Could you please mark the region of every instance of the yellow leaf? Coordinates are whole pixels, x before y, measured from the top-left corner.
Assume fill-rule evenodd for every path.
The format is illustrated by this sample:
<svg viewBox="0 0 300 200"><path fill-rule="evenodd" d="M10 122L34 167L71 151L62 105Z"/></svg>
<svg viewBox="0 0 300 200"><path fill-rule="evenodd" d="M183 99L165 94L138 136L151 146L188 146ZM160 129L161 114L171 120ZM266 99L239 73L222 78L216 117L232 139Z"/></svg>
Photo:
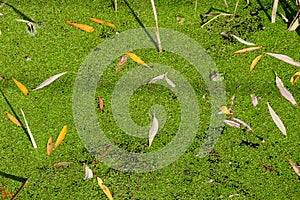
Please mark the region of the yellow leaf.
<svg viewBox="0 0 300 200"><path fill-rule="evenodd" d="M88 32L94 32L95 29L92 27L84 24L80 24L76 23L66 20L65 21L65 22L81 30Z"/></svg>
<svg viewBox="0 0 300 200"><path fill-rule="evenodd" d="M97 177L97 180L98 184L103 191L105 193L109 200L113 200L113 198L111 194L109 189L107 189L109 188L105 186L101 178Z"/></svg>
<svg viewBox="0 0 300 200"><path fill-rule="evenodd" d="M22 125L14 116L9 113L10 112L5 111L5 113L12 122L18 126L22 126Z"/></svg>
<svg viewBox="0 0 300 200"><path fill-rule="evenodd" d="M91 20L99 24L105 25L113 29L115 29L116 28L114 24L110 23L100 19L94 18L90 18Z"/></svg>
<svg viewBox="0 0 300 200"><path fill-rule="evenodd" d="M12 79L19 89L27 96L29 93L28 94L28 89L21 83L15 79L13 77Z"/></svg>
<svg viewBox="0 0 300 200"><path fill-rule="evenodd" d="M232 114L229 109L225 106L221 106L220 109L222 112L228 115Z"/></svg>
<svg viewBox="0 0 300 200"><path fill-rule="evenodd" d="M297 79L300 75L300 71L298 72L297 72L292 76L290 81L293 86L295 84Z"/></svg>
<svg viewBox="0 0 300 200"><path fill-rule="evenodd" d="M54 150L58 149L57 148L61 143L65 137L65 136L67 132L67 126L64 126L61 130L55 144Z"/></svg>
<svg viewBox="0 0 300 200"><path fill-rule="evenodd" d="M50 156L52 149L52 136L50 136L49 140L48 138L47 147L47 152L48 156Z"/></svg>
<svg viewBox="0 0 300 200"><path fill-rule="evenodd" d="M241 54L253 51L263 48L263 46L256 46L258 47L253 47L247 48L240 50L237 51L233 53L236 54Z"/></svg>
<svg viewBox="0 0 300 200"><path fill-rule="evenodd" d="M111 28L114 29L116 28L114 24L106 22L108 23L106 25Z"/></svg>
<svg viewBox="0 0 300 200"><path fill-rule="evenodd" d="M129 52L126 52L125 55L129 57L134 61L141 65L142 65L151 69L152 68L139 57L133 53Z"/></svg>
<svg viewBox="0 0 300 200"><path fill-rule="evenodd" d="M263 54L262 54L258 56L252 61L250 68L250 73L251 73L259 61L259 59L260 61L263 56Z"/></svg>

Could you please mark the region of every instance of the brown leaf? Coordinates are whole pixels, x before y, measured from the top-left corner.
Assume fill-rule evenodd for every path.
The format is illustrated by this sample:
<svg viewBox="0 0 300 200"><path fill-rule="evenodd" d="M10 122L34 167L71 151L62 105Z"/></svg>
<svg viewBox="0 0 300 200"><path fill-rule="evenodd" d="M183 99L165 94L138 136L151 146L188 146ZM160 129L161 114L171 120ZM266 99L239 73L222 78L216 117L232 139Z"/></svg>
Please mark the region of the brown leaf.
<svg viewBox="0 0 300 200"><path fill-rule="evenodd" d="M5 111L5 113L12 122L18 126L22 126L22 124L12 115L7 111Z"/></svg>
<svg viewBox="0 0 300 200"><path fill-rule="evenodd" d="M52 149L52 136L50 136L49 140L48 138L47 147L47 152L48 156L50 156Z"/></svg>
<svg viewBox="0 0 300 200"><path fill-rule="evenodd" d="M99 96L98 95L98 100L99 108L102 113L104 106L104 104L103 99Z"/></svg>
<svg viewBox="0 0 300 200"><path fill-rule="evenodd" d="M55 163L53 166L59 167L67 165L71 165L75 163L73 162L58 162L60 163Z"/></svg>

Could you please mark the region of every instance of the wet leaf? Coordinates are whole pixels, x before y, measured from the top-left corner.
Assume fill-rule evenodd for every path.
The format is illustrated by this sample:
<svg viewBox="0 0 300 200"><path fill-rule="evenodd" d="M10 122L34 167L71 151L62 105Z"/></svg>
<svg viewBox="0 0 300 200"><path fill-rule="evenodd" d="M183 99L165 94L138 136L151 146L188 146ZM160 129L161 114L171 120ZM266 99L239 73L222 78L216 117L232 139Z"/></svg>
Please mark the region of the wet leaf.
<svg viewBox="0 0 300 200"><path fill-rule="evenodd" d="M220 109L222 112L223 113L229 115L231 115L232 114L230 110L225 106L221 106Z"/></svg>
<svg viewBox="0 0 300 200"><path fill-rule="evenodd" d="M47 152L48 156L50 156L52 149L52 142L53 138L54 137L50 136L47 143Z"/></svg>
<svg viewBox="0 0 300 200"><path fill-rule="evenodd" d="M263 56L263 54L262 54L258 56L252 61L252 62L250 66L250 74L252 72L257 64L261 59Z"/></svg>
<svg viewBox="0 0 300 200"><path fill-rule="evenodd" d="M99 96L98 95L98 100L99 108L102 113L104 106L104 104L103 99Z"/></svg>
<svg viewBox="0 0 300 200"><path fill-rule="evenodd" d="M65 137L65 136L67 132L67 126L63 126L63 127L60 132L55 144L54 150L58 149L57 148L61 143Z"/></svg>
<svg viewBox="0 0 300 200"><path fill-rule="evenodd" d="M240 128L240 124L234 121L230 120L224 120L224 123L232 127Z"/></svg>
<svg viewBox="0 0 300 200"><path fill-rule="evenodd" d="M237 39L240 43L250 46L256 45L254 43L248 42L241 38L233 34L229 34L234 38Z"/></svg>
<svg viewBox="0 0 300 200"><path fill-rule="evenodd" d="M62 72L64 73L60 73L53 76L49 78L43 82L38 86L34 89L32 90L37 90L42 88L50 84L60 77L67 73L68 72Z"/></svg>
<svg viewBox="0 0 300 200"><path fill-rule="evenodd" d="M290 25L288 29L289 31L293 31L297 29L299 25L300 19L300 9L299 9L296 15Z"/></svg>
<svg viewBox="0 0 300 200"><path fill-rule="evenodd" d="M116 28L114 24L107 22L104 20L99 19L95 18L91 18L89 19L99 24L105 25L113 29L115 29Z"/></svg>
<svg viewBox="0 0 300 200"><path fill-rule="evenodd" d="M292 76L290 81L293 86L295 84L297 79L300 75L300 71L298 72L297 72Z"/></svg>
<svg viewBox="0 0 300 200"><path fill-rule="evenodd" d="M27 86L25 86L20 82L13 78L12 79L19 89L27 96L29 95L28 89L25 87Z"/></svg>
<svg viewBox="0 0 300 200"><path fill-rule="evenodd" d="M143 66L151 69L152 68L139 57L133 53L129 52L126 52L125 55L129 57L134 61Z"/></svg>
<svg viewBox="0 0 300 200"><path fill-rule="evenodd" d="M297 163L295 163L290 159L287 158L289 162L289 163L292 167L295 173L300 177L300 167L295 164Z"/></svg>
<svg viewBox="0 0 300 200"><path fill-rule="evenodd" d="M300 62L295 61L291 58L290 57L283 54L277 54L268 52L264 53L267 54L280 60L290 64L298 67L300 66Z"/></svg>
<svg viewBox="0 0 300 200"><path fill-rule="evenodd" d="M286 130L284 125L280 118L279 117L275 112L271 106L270 106L269 102L267 102L268 108L271 116L274 122L279 129L283 134L283 135L287 136Z"/></svg>
<svg viewBox="0 0 300 200"><path fill-rule="evenodd" d="M277 10L279 0L274 0L273 5L272 14L271 19L271 23L275 23L275 21Z"/></svg>
<svg viewBox="0 0 300 200"><path fill-rule="evenodd" d="M174 88L176 87L175 83L168 78L166 74L165 76L165 79L168 85Z"/></svg>
<svg viewBox="0 0 300 200"><path fill-rule="evenodd" d="M66 20L65 21L65 22L77 28L86 32L93 32L96 30L92 27L84 24L80 24Z"/></svg>
<svg viewBox="0 0 300 200"><path fill-rule="evenodd" d="M93 178L93 173L91 169L87 166L85 166L85 175L84 180L86 180L92 178Z"/></svg>
<svg viewBox="0 0 300 200"><path fill-rule="evenodd" d="M113 200L113 198L109 189L103 182L101 178L97 177L97 180L98 184L108 198L109 200Z"/></svg>
<svg viewBox="0 0 300 200"><path fill-rule="evenodd" d="M8 117L14 124L18 126L22 126L22 124L12 115L7 111L5 111L5 113Z"/></svg>
<svg viewBox="0 0 300 200"><path fill-rule="evenodd" d="M153 140L158 131L159 126L158 121L158 120L155 115L153 112L153 114L152 125L149 131L149 136L148 134L149 140L149 147L151 147Z"/></svg>
<svg viewBox="0 0 300 200"><path fill-rule="evenodd" d="M256 96L252 94L250 95L251 97L253 106L256 107L258 104L258 100Z"/></svg>
<svg viewBox="0 0 300 200"><path fill-rule="evenodd" d="M252 131L252 129L248 124L241 120L237 118L232 118L232 120L242 125L247 129L251 131Z"/></svg>
<svg viewBox="0 0 300 200"><path fill-rule="evenodd" d="M166 74L165 72L164 74L162 74L151 79L148 83L149 84L151 84L157 82L159 80L161 80L165 78Z"/></svg>
<svg viewBox="0 0 300 200"><path fill-rule="evenodd" d="M20 109L21 112L24 119L25 125L26 125L26 129L31 140L32 144L34 148L37 148L37 146L34 138L28 124L24 113L22 109Z"/></svg>
<svg viewBox="0 0 300 200"><path fill-rule="evenodd" d="M241 54L250 52L261 49L262 48L264 47L262 46L255 46L257 47L252 47L239 50L233 53L236 54Z"/></svg>
<svg viewBox="0 0 300 200"><path fill-rule="evenodd" d="M74 164L74 162L58 162L60 163L56 163L52 166L60 167L63 166L70 165Z"/></svg>
<svg viewBox="0 0 300 200"><path fill-rule="evenodd" d="M276 84L282 96L294 105L296 105L297 104L292 94L285 88L283 83L281 79L276 75Z"/></svg>

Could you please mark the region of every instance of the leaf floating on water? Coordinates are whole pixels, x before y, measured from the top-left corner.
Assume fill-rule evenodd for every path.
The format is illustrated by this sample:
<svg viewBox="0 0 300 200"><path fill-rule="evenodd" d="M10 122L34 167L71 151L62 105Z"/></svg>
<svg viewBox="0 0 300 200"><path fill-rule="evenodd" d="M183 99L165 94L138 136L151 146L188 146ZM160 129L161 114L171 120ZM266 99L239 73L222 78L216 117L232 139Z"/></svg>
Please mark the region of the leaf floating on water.
<svg viewBox="0 0 300 200"><path fill-rule="evenodd" d="M250 95L251 97L253 106L256 107L258 104L258 100L256 96L252 94Z"/></svg>
<svg viewBox="0 0 300 200"><path fill-rule="evenodd" d="M48 138L47 147L47 155L50 156L52 149L52 141L53 139L51 135L49 139Z"/></svg>
<svg viewBox="0 0 300 200"><path fill-rule="evenodd" d="M55 163L53 166L59 167L67 165L71 165L75 163L73 162L58 162L60 163Z"/></svg>
<svg viewBox="0 0 300 200"><path fill-rule="evenodd" d="M107 22L104 20L99 19L95 18L91 18L89 19L99 24L105 25L113 29L115 29L116 28L114 24Z"/></svg>
<svg viewBox="0 0 300 200"><path fill-rule="evenodd" d="M34 22L22 19L16 19L17 22L22 22L26 23L27 27L27 33L30 35L35 36L37 33L36 26L37 26Z"/></svg>
<svg viewBox="0 0 300 200"><path fill-rule="evenodd" d="M234 38L237 39L240 43L250 46L256 45L254 43L248 42L241 38L233 34L229 34Z"/></svg>
<svg viewBox="0 0 300 200"><path fill-rule="evenodd" d="M275 21L277 10L279 0L274 0L273 6L271 19L271 23L275 23Z"/></svg>
<svg viewBox="0 0 300 200"><path fill-rule="evenodd" d="M8 117L10 120L11 121L16 125L18 126L22 126L22 124L12 115L7 111L5 111L5 113Z"/></svg>
<svg viewBox="0 0 300 200"><path fill-rule="evenodd" d="M175 83L168 78L166 74L165 76L165 79L168 85L174 88L176 87Z"/></svg>
<svg viewBox="0 0 300 200"><path fill-rule="evenodd" d="M262 54L258 56L252 61L252 62L250 66L250 74L252 72L257 64L261 59L263 56L263 54Z"/></svg>
<svg viewBox="0 0 300 200"><path fill-rule="evenodd" d="M85 166L85 175L84 180L86 180L92 178L93 178L93 173L91 169L87 166Z"/></svg>
<svg viewBox="0 0 300 200"><path fill-rule="evenodd" d="M102 113L104 106L104 104L103 99L99 96L98 95L98 100L99 108Z"/></svg>
<svg viewBox="0 0 300 200"><path fill-rule="evenodd" d="M252 129L248 124L241 120L237 118L232 118L232 120L242 125L247 129L251 131L252 131Z"/></svg>
<svg viewBox="0 0 300 200"><path fill-rule="evenodd" d="M222 112L223 113L229 115L231 115L232 114L230 110L225 106L221 106L220 109Z"/></svg>
<svg viewBox="0 0 300 200"><path fill-rule="evenodd" d="M66 20L65 21L65 22L77 28L86 32L93 32L96 30L92 27L84 24L80 24Z"/></svg>
<svg viewBox="0 0 300 200"><path fill-rule="evenodd" d="M300 75L300 71L298 72L297 72L292 76L290 81L293 86L295 84L297 79Z"/></svg>
<svg viewBox="0 0 300 200"><path fill-rule="evenodd" d="M149 136L148 134L149 140L149 147L151 147L153 140L158 131L159 126L158 121L158 120L155 115L153 112L153 114L152 125L149 131Z"/></svg>
<svg viewBox="0 0 300 200"><path fill-rule="evenodd" d="M38 86L34 89L32 90L37 90L49 85L50 84L60 77L67 73L68 72L62 72L64 73L60 73L53 76L49 78L43 82Z"/></svg>
<svg viewBox="0 0 300 200"><path fill-rule="evenodd" d="M270 106L269 102L267 102L268 108L271 116L274 122L279 129L283 134L283 135L287 136L286 130L284 125L280 118L279 117L275 112L271 106Z"/></svg>
<svg viewBox="0 0 300 200"><path fill-rule="evenodd" d="M113 200L112 194L111 193L109 189L103 182L101 178L97 177L97 180L98 184L108 198L109 200Z"/></svg>
<svg viewBox="0 0 300 200"><path fill-rule="evenodd" d="M268 52L264 53L267 54L280 60L290 64L298 67L300 66L300 62L295 61L291 58L290 57L283 54L277 54Z"/></svg>
<svg viewBox="0 0 300 200"><path fill-rule="evenodd" d="M224 123L232 127L240 128L240 124L234 121L230 120L224 120Z"/></svg>
<svg viewBox="0 0 300 200"><path fill-rule="evenodd" d="M296 15L290 25L288 29L289 31L293 31L297 29L299 25L300 19L300 9L299 9Z"/></svg>
<svg viewBox="0 0 300 200"><path fill-rule="evenodd" d="M255 46L257 47L244 48L246 49L239 50L233 53L236 54L241 54L250 52L261 49L262 48L264 47L262 46Z"/></svg>
<svg viewBox="0 0 300 200"><path fill-rule="evenodd" d="M157 76L151 79L148 83L149 84L151 84L157 82L159 80L161 80L165 78L166 74L165 72L164 74Z"/></svg>
<svg viewBox="0 0 300 200"><path fill-rule="evenodd" d="M27 96L29 95L28 89L25 87L27 86L25 86L20 82L13 78L12 79L19 89Z"/></svg>
<svg viewBox="0 0 300 200"><path fill-rule="evenodd" d="M26 125L26 129L31 140L32 144L34 148L37 148L37 146L34 138L28 124L24 113L22 109L20 109L21 112L24 119L25 125Z"/></svg>
<svg viewBox="0 0 300 200"><path fill-rule="evenodd" d="M134 61L141 65L150 69L152 68L139 57L135 54L130 52L126 52L125 55L129 57Z"/></svg>
<svg viewBox="0 0 300 200"><path fill-rule="evenodd" d="M57 148L61 143L65 137L65 136L67 132L67 126L63 126L63 127L60 132L55 144L54 150L58 149Z"/></svg>
<svg viewBox="0 0 300 200"><path fill-rule="evenodd" d="M297 163L295 163L290 159L288 159L289 163L292 167L295 173L300 177L300 167L295 164Z"/></svg>
<svg viewBox="0 0 300 200"><path fill-rule="evenodd" d="M128 57L125 55L123 56L122 57L118 63L119 68L120 67L126 63L124 62L126 62Z"/></svg>
<svg viewBox="0 0 300 200"><path fill-rule="evenodd" d="M294 105L296 105L297 104L292 94L285 88L283 83L281 79L276 75L276 84L282 96Z"/></svg>

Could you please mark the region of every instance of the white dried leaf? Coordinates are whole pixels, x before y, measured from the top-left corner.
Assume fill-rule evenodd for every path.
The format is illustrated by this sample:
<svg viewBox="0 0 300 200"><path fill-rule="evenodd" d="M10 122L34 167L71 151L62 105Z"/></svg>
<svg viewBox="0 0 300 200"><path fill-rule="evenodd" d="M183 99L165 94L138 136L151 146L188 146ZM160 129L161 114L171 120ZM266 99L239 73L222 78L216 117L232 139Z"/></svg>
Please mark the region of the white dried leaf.
<svg viewBox="0 0 300 200"><path fill-rule="evenodd" d="M255 95L251 94L250 96L251 96L253 106L256 107L258 104L258 99Z"/></svg>
<svg viewBox="0 0 300 200"><path fill-rule="evenodd" d="M231 98L231 105L234 106L235 104L235 96L234 94Z"/></svg>
<svg viewBox="0 0 300 200"><path fill-rule="evenodd" d="M166 74L165 72L164 74L157 76L151 79L148 83L149 84L157 82L159 80L161 80L165 78Z"/></svg>
<svg viewBox="0 0 300 200"><path fill-rule="evenodd" d="M154 138L158 131L159 126L158 121L158 120L155 115L153 112L153 114L152 125L149 131L149 136L148 134L149 142L149 147L151 146Z"/></svg>
<svg viewBox="0 0 300 200"><path fill-rule="evenodd" d="M37 90L42 88L50 84L60 77L67 73L68 72L62 72L64 73L60 73L53 76L49 78L42 83L34 89L32 90Z"/></svg>
<svg viewBox="0 0 300 200"><path fill-rule="evenodd" d="M92 178L93 178L93 173L91 169L87 166L85 166L85 175L84 180L86 180Z"/></svg>
<svg viewBox="0 0 300 200"><path fill-rule="evenodd" d="M274 0L273 6L271 19L271 23L275 23L276 14L279 0Z"/></svg>
<svg viewBox="0 0 300 200"><path fill-rule="evenodd" d="M165 76L165 79L168 85L174 88L176 87L175 83L168 78L166 74Z"/></svg>
<svg viewBox="0 0 300 200"><path fill-rule="evenodd" d="M232 120L242 125L247 129L251 131L252 131L252 129L248 124L241 120L237 118L232 118Z"/></svg>
<svg viewBox="0 0 300 200"><path fill-rule="evenodd" d="M248 42L241 38L233 34L231 34L232 36L233 37L239 41L240 43L250 46L256 45L254 43Z"/></svg>
<svg viewBox="0 0 300 200"><path fill-rule="evenodd" d="M232 127L240 128L240 124L234 121L230 120L224 120L224 123Z"/></svg>
<svg viewBox="0 0 300 200"><path fill-rule="evenodd" d="M278 59L283 61L292 65L300 67L298 66L300 66L300 62L295 61L291 58L290 57L283 54L278 54L267 52L265 53L267 54Z"/></svg>
<svg viewBox="0 0 300 200"><path fill-rule="evenodd" d="M34 148L37 148L37 145L34 138L33 137L32 133L27 122L25 115L22 109L20 109L21 112L24 119L24 120L28 134L31 140L32 144Z"/></svg>
<svg viewBox="0 0 300 200"><path fill-rule="evenodd" d="M295 17L291 23L288 29L289 31L293 31L296 30L299 25L300 19L300 9L299 9Z"/></svg>
<svg viewBox="0 0 300 200"><path fill-rule="evenodd" d="M295 164L291 159L288 159L289 162L293 169L296 174L300 177L300 167Z"/></svg>
<svg viewBox="0 0 300 200"><path fill-rule="evenodd" d="M294 105L296 105L297 104L293 96L285 87L281 79L276 75L276 84L282 96L285 98Z"/></svg>
<svg viewBox="0 0 300 200"><path fill-rule="evenodd" d="M283 134L283 135L287 136L286 130L284 125L280 118L279 117L275 112L271 106L270 106L269 102L267 102L268 108L271 116L274 122L279 129Z"/></svg>

